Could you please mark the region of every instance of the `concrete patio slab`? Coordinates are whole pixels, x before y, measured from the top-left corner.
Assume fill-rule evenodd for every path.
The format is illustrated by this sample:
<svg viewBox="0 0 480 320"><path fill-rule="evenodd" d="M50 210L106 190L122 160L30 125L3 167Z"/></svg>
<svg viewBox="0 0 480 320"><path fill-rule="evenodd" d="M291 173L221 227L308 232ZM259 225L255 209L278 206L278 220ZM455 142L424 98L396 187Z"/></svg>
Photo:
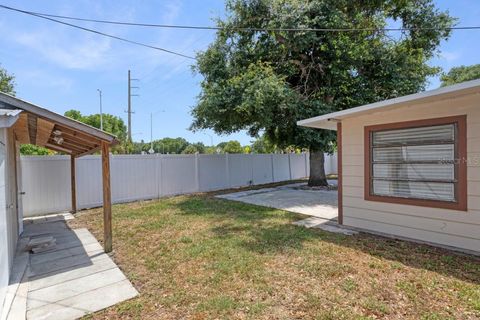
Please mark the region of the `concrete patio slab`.
<svg viewBox="0 0 480 320"><path fill-rule="evenodd" d="M297 183L273 188L268 188L231 193L217 196L221 198L269 207L303 214L327 220L336 220L338 213L338 204L337 191L333 190L303 190L302 188L307 183ZM335 185L337 180L329 180L329 183Z"/></svg>
<svg viewBox="0 0 480 320"><path fill-rule="evenodd" d="M311 217L293 222L296 225L308 228L317 228L325 231L347 235L357 234L358 232L341 226L337 224L338 210L338 192L335 190L316 190L306 189L306 183L295 183L277 187L243 191L216 196L220 198L237 201L279 209L298 213L310 216ZM336 185L337 180L329 180L329 185Z"/></svg>
<svg viewBox="0 0 480 320"><path fill-rule="evenodd" d="M37 308L28 311L27 315L27 319L49 319L64 320L77 319L87 314L100 310L136 296L138 293L132 286L128 280L124 280L92 291L84 292L84 293Z"/></svg>
<svg viewBox="0 0 480 320"><path fill-rule="evenodd" d="M53 250L35 254L19 251L28 258L28 265L24 273L23 279L17 287L16 293L9 313L6 319L54 319L67 320L76 319L137 296L138 292L108 255L103 252L103 248L87 229L81 229L73 230L69 229L64 220L60 220L55 217L50 217L46 219L36 219L34 223L25 224L24 238L28 240L28 237L46 237L53 236L58 244ZM17 273L15 281L19 282L19 277Z"/></svg>

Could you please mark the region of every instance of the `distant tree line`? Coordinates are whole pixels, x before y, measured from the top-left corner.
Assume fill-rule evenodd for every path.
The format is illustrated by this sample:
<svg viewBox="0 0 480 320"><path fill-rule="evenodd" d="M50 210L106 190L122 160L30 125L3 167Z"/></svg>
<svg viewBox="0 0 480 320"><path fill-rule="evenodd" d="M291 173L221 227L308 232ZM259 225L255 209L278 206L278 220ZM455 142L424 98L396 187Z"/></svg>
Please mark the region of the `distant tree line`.
<svg viewBox="0 0 480 320"><path fill-rule="evenodd" d="M242 146L240 142L236 140L232 140L219 143L213 146L207 146L201 142L192 143L181 137L175 138L166 138L155 140L152 143L143 141L133 143L133 147L132 154L150 153L152 148L154 153L163 154L222 154L227 153L231 154L252 153L275 153L296 152L300 152L303 150L292 148L286 148L282 149L278 148L267 140L263 135L248 145Z"/></svg>

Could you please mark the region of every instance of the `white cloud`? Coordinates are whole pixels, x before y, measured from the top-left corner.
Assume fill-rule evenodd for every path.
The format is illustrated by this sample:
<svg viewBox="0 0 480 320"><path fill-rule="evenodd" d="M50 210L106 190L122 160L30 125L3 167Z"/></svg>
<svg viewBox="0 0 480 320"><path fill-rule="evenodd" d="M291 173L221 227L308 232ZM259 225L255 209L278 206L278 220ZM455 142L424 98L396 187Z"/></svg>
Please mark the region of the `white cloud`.
<svg viewBox="0 0 480 320"><path fill-rule="evenodd" d="M159 51L126 44L122 45L119 41L88 33L65 26L46 23L39 28L20 28L6 25L0 29L0 35L3 39L21 46L22 50L35 53L39 61L46 61L65 69L88 70L100 70L105 72L114 71L111 75L117 78L119 69L135 68L138 74L155 73L155 69L168 69L164 74L167 79L176 74L189 70L190 61L185 62L185 58ZM205 40L204 34L193 34L187 30L125 28L87 23L86 28L98 29L107 33L149 44L193 56L195 49L198 49L199 40ZM78 12L70 5L62 6L59 10L61 14L69 15L90 16L103 19L133 21L141 21L140 15L144 10L131 5L116 6L113 10L106 10L98 1L91 1L90 14ZM177 0L172 0L161 3L157 22L165 24L175 24L180 16L182 8L182 2Z"/></svg>
<svg viewBox="0 0 480 320"><path fill-rule="evenodd" d="M183 4L179 1L171 1L165 4L165 11L163 15L162 16L162 23L167 24L171 24L176 20L179 15L182 5Z"/></svg>
<svg viewBox="0 0 480 320"><path fill-rule="evenodd" d="M458 60L462 56L461 52L457 51L451 51L453 52L447 51L442 51L440 55L443 59L449 62L452 62Z"/></svg>
<svg viewBox="0 0 480 320"><path fill-rule="evenodd" d="M52 89L56 89L60 90L64 92L69 91L73 88L74 82L72 79L64 77L58 74L53 74L44 70L38 69L34 69L30 68L25 70L20 70L15 74L18 82L21 83L34 83L36 87L40 87Z"/></svg>
<svg viewBox="0 0 480 320"><path fill-rule="evenodd" d="M98 68L101 64L106 62L106 54L109 50L112 42L108 39L102 39L95 36L79 36L75 39L71 38L73 34L55 33L47 31L38 31L36 32L30 32L18 33L14 35L14 39L17 43L37 52L45 59L65 68L72 69L91 69Z"/></svg>

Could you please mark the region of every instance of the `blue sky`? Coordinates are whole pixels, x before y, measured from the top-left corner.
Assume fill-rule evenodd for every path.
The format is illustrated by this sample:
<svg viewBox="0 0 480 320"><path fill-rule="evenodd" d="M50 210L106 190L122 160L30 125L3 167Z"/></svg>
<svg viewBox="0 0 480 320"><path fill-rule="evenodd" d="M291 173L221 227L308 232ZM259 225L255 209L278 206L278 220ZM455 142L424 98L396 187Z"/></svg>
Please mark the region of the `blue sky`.
<svg viewBox="0 0 480 320"><path fill-rule="evenodd" d="M242 132L228 136L218 136L210 131L194 133L187 129L192 119L188 111L195 103L201 77L193 75L190 68L191 60L124 43L17 13L1 10L0 15L0 64L16 76L17 96L63 114L67 110L74 108L85 114L98 113L98 88L103 91L103 111L126 119L127 95L127 70L131 69L133 78L139 78L139 97L132 98L134 114L132 119L134 140L150 141L150 113L155 111L153 134L154 139L181 136L192 142L201 141L208 145L231 139L236 139L247 145L252 139ZM3 0L2 4L27 10L99 19L170 24L213 25L212 19L224 15L224 4L222 0L108 1L83 0L77 1L9 1ZM213 38L214 31L200 31L123 27L78 22L84 26L191 55L206 48ZM451 39L441 44L441 54L430 62L437 65L447 70L453 66L480 63L480 30L474 31L454 31ZM459 18L459 25L479 25L480 3L476 0L456 0L452 1L437 1L438 8L449 10L452 16ZM439 79L431 79L429 88L439 87Z"/></svg>

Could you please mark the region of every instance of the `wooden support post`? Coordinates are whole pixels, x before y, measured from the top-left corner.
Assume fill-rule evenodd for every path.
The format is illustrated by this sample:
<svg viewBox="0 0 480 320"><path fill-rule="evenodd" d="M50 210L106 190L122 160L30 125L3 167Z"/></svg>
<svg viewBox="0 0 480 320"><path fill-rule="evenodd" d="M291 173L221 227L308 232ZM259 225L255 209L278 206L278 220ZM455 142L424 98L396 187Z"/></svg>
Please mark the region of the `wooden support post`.
<svg viewBox="0 0 480 320"><path fill-rule="evenodd" d="M103 187L103 201L104 223L104 249L107 253L112 251L112 220L111 199L110 176L110 169L109 148L109 144L106 142L102 142L101 148L102 152L102 165Z"/></svg>
<svg viewBox="0 0 480 320"><path fill-rule="evenodd" d="M70 155L71 169L71 212L76 214L77 210L76 191L76 176L75 157L72 155Z"/></svg>

